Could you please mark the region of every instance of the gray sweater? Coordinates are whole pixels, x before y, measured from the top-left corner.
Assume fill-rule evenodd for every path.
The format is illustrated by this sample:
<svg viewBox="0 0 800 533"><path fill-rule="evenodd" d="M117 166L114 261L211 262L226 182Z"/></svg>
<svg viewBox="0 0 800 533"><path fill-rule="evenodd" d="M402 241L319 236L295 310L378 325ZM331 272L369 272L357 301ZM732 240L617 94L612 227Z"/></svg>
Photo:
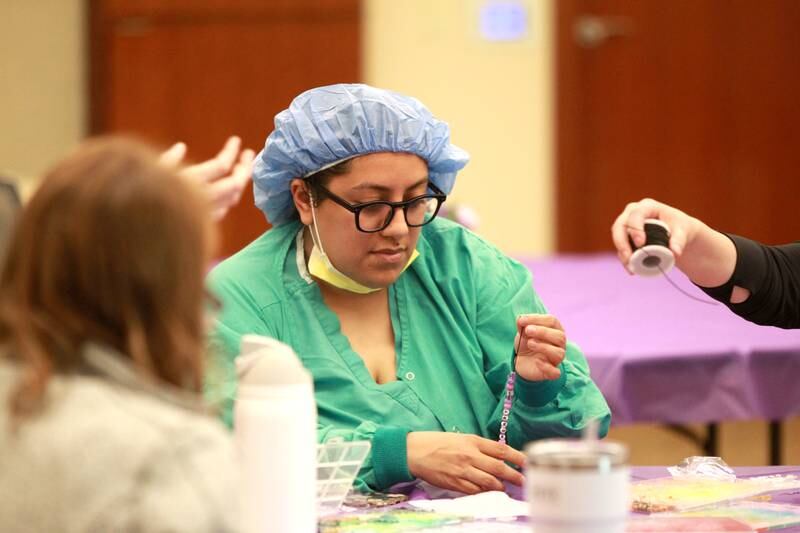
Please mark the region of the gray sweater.
<svg viewBox="0 0 800 533"><path fill-rule="evenodd" d="M4 533L60 532L65 533L236 532L236 465L233 441L221 423L200 411L197 398L178 391L152 387L139 379L121 356L95 346L83 351L89 372L56 376L49 384L45 409L12 430L6 401L20 371L17 366L0 357L0 530Z"/></svg>

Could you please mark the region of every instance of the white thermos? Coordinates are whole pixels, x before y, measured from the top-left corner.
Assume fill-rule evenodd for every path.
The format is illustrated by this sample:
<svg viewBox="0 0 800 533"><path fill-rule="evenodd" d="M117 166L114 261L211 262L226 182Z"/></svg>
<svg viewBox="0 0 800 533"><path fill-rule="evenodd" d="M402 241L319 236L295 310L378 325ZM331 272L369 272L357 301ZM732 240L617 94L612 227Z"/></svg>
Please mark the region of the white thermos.
<svg viewBox="0 0 800 533"><path fill-rule="evenodd" d="M242 524L244 533L313 533L317 531L316 479L316 407L311 376L290 347L273 339L247 334L242 338L240 355L237 359L238 391L234 411L234 432L240 458L242 486Z"/></svg>
<svg viewBox="0 0 800 533"><path fill-rule="evenodd" d="M530 507L532 528L535 533L624 533L630 507L629 496L629 469L627 465L628 449L623 444L589 438L583 440L547 439L534 442L527 446L526 490ZM596 425L591 433L596 434Z"/></svg>

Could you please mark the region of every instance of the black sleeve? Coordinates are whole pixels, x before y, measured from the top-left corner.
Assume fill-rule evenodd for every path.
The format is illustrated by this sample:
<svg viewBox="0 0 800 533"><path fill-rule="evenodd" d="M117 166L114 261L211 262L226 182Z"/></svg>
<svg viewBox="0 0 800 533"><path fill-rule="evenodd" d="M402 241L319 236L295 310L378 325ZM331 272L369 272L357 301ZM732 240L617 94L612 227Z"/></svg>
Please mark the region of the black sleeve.
<svg viewBox="0 0 800 533"><path fill-rule="evenodd" d="M800 328L800 242L778 246L769 246L735 235L727 235L733 242L737 251L737 262L730 280L721 286L712 288L699 287L708 295L724 304L735 313L749 321L762 325L769 325L787 329ZM734 304L729 301L734 286L739 286L750 290L750 297L742 303Z"/></svg>

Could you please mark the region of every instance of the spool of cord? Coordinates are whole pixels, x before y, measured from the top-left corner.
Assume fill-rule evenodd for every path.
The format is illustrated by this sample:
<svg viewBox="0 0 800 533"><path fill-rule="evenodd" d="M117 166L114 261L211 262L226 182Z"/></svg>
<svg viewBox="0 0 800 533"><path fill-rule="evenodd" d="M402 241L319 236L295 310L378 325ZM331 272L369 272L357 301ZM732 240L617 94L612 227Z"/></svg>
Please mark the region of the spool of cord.
<svg viewBox="0 0 800 533"><path fill-rule="evenodd" d="M674 265L675 259L673 252L669 249L669 227L663 222L657 219L646 219L643 224L646 237L646 244L638 249L629 235L629 241L634 251L629 262L631 269L635 274L646 277L656 276L663 273L667 273Z"/></svg>

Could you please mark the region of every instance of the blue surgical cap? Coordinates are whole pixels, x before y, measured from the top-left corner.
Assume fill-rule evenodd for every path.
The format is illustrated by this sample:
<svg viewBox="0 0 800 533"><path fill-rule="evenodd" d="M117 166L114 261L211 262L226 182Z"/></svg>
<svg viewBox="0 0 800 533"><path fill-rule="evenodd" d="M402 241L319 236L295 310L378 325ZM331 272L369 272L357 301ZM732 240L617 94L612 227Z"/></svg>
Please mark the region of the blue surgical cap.
<svg viewBox="0 0 800 533"><path fill-rule="evenodd" d="M279 225L297 217L290 191L290 184L293 179L303 178L337 163L360 155L378 152L404 152L418 155L427 162L430 180L446 194L452 190L457 172L467 164L470 155L450 143L448 125L434 117L422 103L411 97L361 84L339 84L312 89L297 96L287 109L275 116L275 129L268 137L264 148L255 159L253 174L255 203L273 225Z"/></svg>

